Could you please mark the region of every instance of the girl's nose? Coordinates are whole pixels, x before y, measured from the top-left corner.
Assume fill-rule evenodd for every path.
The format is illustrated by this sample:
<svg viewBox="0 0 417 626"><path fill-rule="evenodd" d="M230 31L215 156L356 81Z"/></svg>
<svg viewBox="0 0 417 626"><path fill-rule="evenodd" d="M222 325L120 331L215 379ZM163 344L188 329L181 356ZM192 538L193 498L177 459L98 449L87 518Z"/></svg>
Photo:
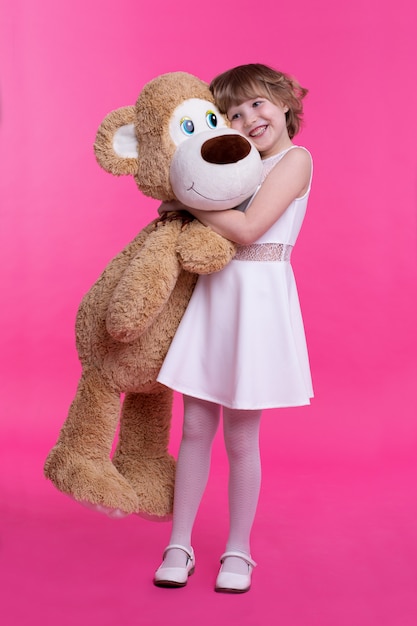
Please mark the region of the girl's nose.
<svg viewBox="0 0 417 626"><path fill-rule="evenodd" d="M251 126L256 120L256 114L254 111L249 114L245 116L244 121L244 126L247 127Z"/></svg>

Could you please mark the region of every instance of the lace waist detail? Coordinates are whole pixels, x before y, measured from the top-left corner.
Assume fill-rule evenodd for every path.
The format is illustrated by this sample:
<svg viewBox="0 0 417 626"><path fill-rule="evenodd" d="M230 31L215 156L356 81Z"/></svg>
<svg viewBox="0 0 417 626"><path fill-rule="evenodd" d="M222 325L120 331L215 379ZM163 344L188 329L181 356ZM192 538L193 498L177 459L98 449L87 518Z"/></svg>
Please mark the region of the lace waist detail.
<svg viewBox="0 0 417 626"><path fill-rule="evenodd" d="M233 260L260 261L279 261L290 262L291 252L294 247L288 244L276 243L260 243L258 244L253 244L239 247Z"/></svg>

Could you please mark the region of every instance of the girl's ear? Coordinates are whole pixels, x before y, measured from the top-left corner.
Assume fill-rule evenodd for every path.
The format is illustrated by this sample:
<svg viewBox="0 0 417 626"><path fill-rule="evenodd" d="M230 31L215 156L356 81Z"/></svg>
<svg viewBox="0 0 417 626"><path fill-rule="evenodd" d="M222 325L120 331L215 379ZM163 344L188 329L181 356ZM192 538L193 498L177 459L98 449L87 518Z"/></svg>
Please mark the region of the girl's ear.
<svg viewBox="0 0 417 626"><path fill-rule="evenodd" d="M106 171L116 176L125 175L134 175L138 169L138 144L135 129L135 106L126 106L113 111L106 116L98 129L94 146L94 151L99 165Z"/></svg>

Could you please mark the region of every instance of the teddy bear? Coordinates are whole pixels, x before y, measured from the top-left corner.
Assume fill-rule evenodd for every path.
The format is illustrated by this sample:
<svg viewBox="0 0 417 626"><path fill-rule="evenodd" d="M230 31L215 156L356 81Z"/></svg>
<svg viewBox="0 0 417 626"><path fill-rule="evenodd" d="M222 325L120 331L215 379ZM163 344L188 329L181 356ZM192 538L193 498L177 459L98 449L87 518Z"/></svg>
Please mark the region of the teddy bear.
<svg viewBox="0 0 417 626"><path fill-rule="evenodd" d="M168 450L172 410L173 392L155 380L193 291L198 275L221 270L233 258L236 246L197 221L185 210L187 206L208 210L217 210L245 205L258 186L262 168L259 154L243 136L230 128L226 119L218 112L207 83L184 71L160 75L144 86L135 104L112 111L104 119L97 132L94 149L98 164L113 176L132 175L141 193L161 201L160 216L154 219L112 260L82 300L76 317L76 345L82 370L76 393L56 443L47 456L43 472L57 489L89 507L113 517L121 517L133 513L155 520L168 519L172 511L175 469L175 461Z"/></svg>

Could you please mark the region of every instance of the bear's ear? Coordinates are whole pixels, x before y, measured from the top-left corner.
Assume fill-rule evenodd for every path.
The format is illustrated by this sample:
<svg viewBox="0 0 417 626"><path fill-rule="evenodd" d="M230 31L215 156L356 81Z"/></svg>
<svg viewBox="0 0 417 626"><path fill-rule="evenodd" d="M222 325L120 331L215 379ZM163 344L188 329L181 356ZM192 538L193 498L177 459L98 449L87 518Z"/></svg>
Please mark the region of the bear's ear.
<svg viewBox="0 0 417 626"><path fill-rule="evenodd" d="M135 119L136 115L134 106L126 106L113 111L106 116L98 129L94 146L94 151L99 165L106 171L116 176L125 175L134 175L138 169L138 144L135 132Z"/></svg>

